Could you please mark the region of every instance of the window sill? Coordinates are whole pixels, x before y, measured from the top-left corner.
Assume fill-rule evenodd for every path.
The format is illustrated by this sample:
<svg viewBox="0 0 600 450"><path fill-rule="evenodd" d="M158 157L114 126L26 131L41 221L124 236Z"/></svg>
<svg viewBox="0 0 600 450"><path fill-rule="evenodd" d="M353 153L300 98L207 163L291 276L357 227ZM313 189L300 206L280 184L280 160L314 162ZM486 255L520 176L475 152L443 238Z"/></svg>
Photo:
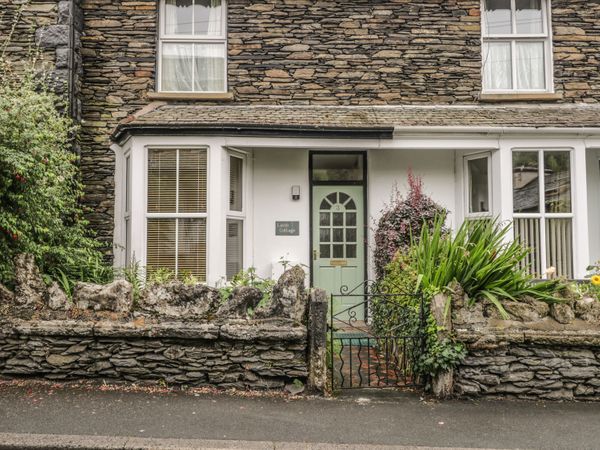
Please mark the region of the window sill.
<svg viewBox="0 0 600 450"><path fill-rule="evenodd" d="M482 102L508 102L531 101L553 101L560 100L564 97L559 93L513 93L491 94L487 94L481 93L479 99Z"/></svg>
<svg viewBox="0 0 600 450"><path fill-rule="evenodd" d="M232 92L214 93L179 93L157 92L150 92L147 94L149 99L154 100L168 100L195 101L232 101L234 97Z"/></svg>

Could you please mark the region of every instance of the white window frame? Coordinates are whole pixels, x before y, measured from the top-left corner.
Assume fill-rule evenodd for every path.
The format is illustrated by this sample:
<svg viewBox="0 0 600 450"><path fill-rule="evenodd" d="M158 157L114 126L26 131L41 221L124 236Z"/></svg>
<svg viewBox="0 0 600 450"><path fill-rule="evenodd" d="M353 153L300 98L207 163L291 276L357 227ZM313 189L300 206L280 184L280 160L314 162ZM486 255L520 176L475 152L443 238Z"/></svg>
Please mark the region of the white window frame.
<svg viewBox="0 0 600 450"><path fill-rule="evenodd" d="M511 163L511 199L514 198L514 177L513 154L517 152L522 152L537 153L538 157L538 167L539 213L520 213L514 212L514 203L512 206L512 215L513 219L538 219L540 223L540 263L546 270L547 260L546 235L546 219L571 219L571 237L573 249L571 272L576 273L577 267L577 261L575 233L576 232L575 215L575 179L574 175L575 167L575 152L573 148L513 148L510 153ZM554 152L569 152L570 176L571 213L547 213L545 202L545 169L544 154ZM541 276L545 278L546 274L542 272Z"/></svg>
<svg viewBox="0 0 600 450"><path fill-rule="evenodd" d="M550 0L541 0L542 8L542 21L543 33L539 34L518 34L516 31L516 0L511 0L512 34L498 34L488 35L487 28L485 6L485 0L481 0L481 25L482 33L481 37L482 73L482 93L487 94L541 93L554 93L553 55L552 26L551 18L552 16ZM517 82L516 47L517 42L538 42L544 44L545 89L518 89ZM496 42L511 43L511 70L512 68L511 81L512 89L488 89L485 85L485 74L486 56L484 52L485 43L498 43Z"/></svg>
<svg viewBox="0 0 600 450"><path fill-rule="evenodd" d="M124 221L123 226L124 230L123 237L125 257L125 266L130 266L134 259L131 251L132 245L131 239L132 235L131 223L132 217L131 211L132 207L132 161L131 148L124 154L123 175L123 187L124 191L123 212Z"/></svg>
<svg viewBox="0 0 600 450"><path fill-rule="evenodd" d="M492 167L492 156L491 152L483 152L479 153L471 154L463 156L464 191L463 193L464 209L464 215L465 219L474 219L489 218L493 217L493 213L494 209L493 204L493 184L492 180L493 176ZM488 196L489 212L471 213L470 208L471 204L470 179L470 175L468 165L469 161L480 159L486 159L488 168Z"/></svg>
<svg viewBox="0 0 600 450"><path fill-rule="evenodd" d="M147 240L148 220L154 218L165 219L205 219L206 235L206 241L205 245L206 249L205 261L206 271L204 284L208 281L209 274L208 273L210 245L210 229L208 225L210 210L210 190L211 186L210 165L210 148L202 145L196 146L185 146L187 145L173 146L158 145L145 147L144 176L145 181L144 186L144 229L143 244L144 252L143 265L147 266ZM177 150L176 167L176 205L179 205L179 150L183 149L206 150L207 170L206 184L207 196L207 205L205 213L148 213L148 183L149 153L153 150ZM175 273L178 274L178 254L179 224L178 220L176 220L175 245Z"/></svg>
<svg viewBox="0 0 600 450"><path fill-rule="evenodd" d="M242 270L245 267L247 234L246 225L247 222L246 217L248 192L247 169L247 156L245 153L235 150L229 150L226 152L227 158L226 170L227 176L227 192L228 192L226 208L226 222L229 220L237 220L242 222ZM241 211L231 210L230 207L230 199L229 195L231 166L231 158L236 158L242 160L242 197L241 195L242 206ZM227 226L224 232L227 233ZM227 239L227 236L225 236L225 243Z"/></svg>
<svg viewBox="0 0 600 450"><path fill-rule="evenodd" d="M165 0L159 0L160 4L159 11L159 35L157 53L157 91L163 93L186 94L211 94L228 92L228 56L227 33L227 4L226 0L222 0L222 28L223 34L216 36L206 36L190 34L186 35L182 34L165 34L165 22L166 18L165 7ZM194 78L192 78L192 90L188 91L162 91L162 46L169 43L192 44L222 44L224 48L224 87L222 91L199 91L193 90L194 84Z"/></svg>

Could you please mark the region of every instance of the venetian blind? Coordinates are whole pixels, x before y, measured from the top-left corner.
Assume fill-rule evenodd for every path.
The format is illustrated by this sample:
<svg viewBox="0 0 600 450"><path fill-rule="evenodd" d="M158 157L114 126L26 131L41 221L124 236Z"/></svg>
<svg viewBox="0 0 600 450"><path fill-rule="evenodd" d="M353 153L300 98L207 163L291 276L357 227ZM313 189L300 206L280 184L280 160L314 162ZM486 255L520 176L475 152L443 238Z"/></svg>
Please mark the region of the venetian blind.
<svg viewBox="0 0 600 450"><path fill-rule="evenodd" d="M230 280L242 270L243 260L243 221L235 219L228 219L226 226L227 230L226 239L226 272L227 280Z"/></svg>
<svg viewBox="0 0 600 450"><path fill-rule="evenodd" d="M161 269L168 269L173 271L179 276L190 273L202 281L206 281L206 217L181 217L180 214L195 214L204 215L207 210L207 153L205 149L151 149L148 155L148 213L162 216L148 218L146 264L149 273Z"/></svg>

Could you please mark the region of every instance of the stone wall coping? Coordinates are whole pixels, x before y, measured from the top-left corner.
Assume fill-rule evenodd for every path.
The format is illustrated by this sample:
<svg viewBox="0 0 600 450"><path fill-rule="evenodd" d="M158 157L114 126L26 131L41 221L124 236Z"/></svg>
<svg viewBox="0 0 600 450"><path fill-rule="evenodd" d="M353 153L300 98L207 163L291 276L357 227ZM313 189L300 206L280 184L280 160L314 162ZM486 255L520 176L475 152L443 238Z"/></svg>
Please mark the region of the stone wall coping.
<svg viewBox="0 0 600 450"><path fill-rule="evenodd" d="M464 342L470 349L477 350L493 349L506 346L510 344L535 344L548 345L571 346L600 347L600 330L563 330L557 331L535 330L511 330L487 329L476 331L462 328L455 328L454 330L458 340Z"/></svg>
<svg viewBox="0 0 600 450"><path fill-rule="evenodd" d="M270 341L303 342L307 340L307 328L290 320L230 320L221 322L201 323L177 322L165 322L157 324L145 324L141 325L131 322L126 323L106 321L49 320L45 321L27 321L14 319L0 322L0 336L20 335L25 336L62 336L103 337L166 338L216 340L220 338L227 340L252 341Z"/></svg>

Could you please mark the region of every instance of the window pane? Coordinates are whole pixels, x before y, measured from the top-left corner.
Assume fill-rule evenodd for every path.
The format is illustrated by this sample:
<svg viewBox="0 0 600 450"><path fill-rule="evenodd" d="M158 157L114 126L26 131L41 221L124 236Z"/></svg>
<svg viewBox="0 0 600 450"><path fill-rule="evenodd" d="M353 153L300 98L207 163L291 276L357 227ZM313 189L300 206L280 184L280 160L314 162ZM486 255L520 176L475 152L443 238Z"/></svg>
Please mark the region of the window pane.
<svg viewBox="0 0 600 450"><path fill-rule="evenodd" d="M195 44L195 65L196 71L195 75L194 90L201 92L221 92L225 90L225 44Z"/></svg>
<svg viewBox="0 0 600 450"><path fill-rule="evenodd" d="M193 59L193 44L165 44L162 46L161 65L161 91L192 91L193 72L194 68Z"/></svg>
<svg viewBox="0 0 600 450"><path fill-rule="evenodd" d="M484 84L485 89L496 90L505 90L512 89L512 74L511 51L511 44L502 42L500 43L488 43L483 45L483 50Z"/></svg>
<svg viewBox="0 0 600 450"><path fill-rule="evenodd" d="M488 157L475 159L468 160L468 164L469 213L483 213L490 212L489 201L489 185L488 162Z"/></svg>
<svg viewBox="0 0 600 450"><path fill-rule="evenodd" d="M572 209L571 204L571 183L570 156L569 152L549 152L544 152L545 192L545 208L546 213L570 213Z"/></svg>
<svg viewBox="0 0 600 450"><path fill-rule="evenodd" d="M556 269L556 275L560 277L573 278L573 258L572 235L572 219L546 219L546 268L553 267Z"/></svg>
<svg viewBox="0 0 600 450"><path fill-rule="evenodd" d="M363 181L363 156L358 154L314 154L312 157L312 177L313 181Z"/></svg>
<svg viewBox="0 0 600 450"><path fill-rule="evenodd" d="M499 34L512 34L512 25L511 2L510 0L485 0L485 9L484 13L485 27L488 35Z"/></svg>
<svg viewBox="0 0 600 450"><path fill-rule="evenodd" d="M543 33L543 25L542 4L542 0L516 0L516 23L517 33L522 34L539 34Z"/></svg>
<svg viewBox="0 0 600 450"><path fill-rule="evenodd" d="M192 149L181 149L179 152L179 213L202 213L206 212L207 198L207 154L206 150Z"/></svg>
<svg viewBox="0 0 600 450"><path fill-rule="evenodd" d="M195 0L194 11L194 34L199 35L218 36L223 35L222 6L221 0Z"/></svg>
<svg viewBox="0 0 600 450"><path fill-rule="evenodd" d="M176 213L176 166L177 150L165 149L150 149L148 155L148 204L147 208L149 213Z"/></svg>
<svg viewBox="0 0 600 450"><path fill-rule="evenodd" d="M329 258L331 257L330 246L331 245L320 245L320 258L325 258L323 259Z"/></svg>
<svg viewBox="0 0 600 450"><path fill-rule="evenodd" d="M344 256L344 245L333 245L333 258L343 258Z"/></svg>
<svg viewBox="0 0 600 450"><path fill-rule="evenodd" d="M127 156L125 162L125 211L129 213L131 206L131 165L130 156Z"/></svg>
<svg viewBox="0 0 600 450"><path fill-rule="evenodd" d="M239 220L227 219L227 226L226 249L226 272L227 280L230 280L242 270L243 266L243 221Z"/></svg>
<svg viewBox="0 0 600 450"><path fill-rule="evenodd" d="M346 226L356 226L356 219L357 221L356 213L347 213L346 216Z"/></svg>
<svg viewBox="0 0 600 450"><path fill-rule="evenodd" d="M344 229L340 228L335 228L337 229L333 229L333 242L337 242L336 243L340 242L344 242Z"/></svg>
<svg viewBox="0 0 600 450"><path fill-rule="evenodd" d="M328 228L321 228L320 231L320 242L324 242L324 243L332 241L331 240L331 230Z"/></svg>
<svg viewBox="0 0 600 450"><path fill-rule="evenodd" d="M178 269L177 273L179 277L187 275L192 275L198 278L202 282L206 281L206 219L178 219L178 259L177 263Z"/></svg>
<svg viewBox="0 0 600 450"><path fill-rule="evenodd" d="M165 16L165 34L192 34L192 12L193 14L192 0L166 0L164 12Z"/></svg>
<svg viewBox="0 0 600 450"><path fill-rule="evenodd" d="M174 272L176 269L176 219L148 219L147 226L147 247L146 264L149 275L158 269L168 269Z"/></svg>
<svg viewBox="0 0 600 450"><path fill-rule="evenodd" d="M242 211L243 185L243 161L241 158L230 156L230 191L229 206L231 211Z"/></svg>
<svg viewBox="0 0 600 450"><path fill-rule="evenodd" d="M519 89L545 89L545 67L544 46L544 42L516 42L517 74L517 83Z"/></svg>
<svg viewBox="0 0 600 450"><path fill-rule="evenodd" d="M330 222L331 216L329 213L325 213L321 212L320 215L320 225L323 226L330 226Z"/></svg>
<svg viewBox="0 0 600 450"><path fill-rule="evenodd" d="M540 212L539 201L539 169L538 152L513 152L513 204L514 212L519 213L536 213Z"/></svg>
<svg viewBox="0 0 600 450"><path fill-rule="evenodd" d="M513 223L514 239L521 244L524 248L530 251L520 263L520 268L528 272L537 278L540 278L545 270L542 266L541 257L541 250L542 246L540 225L542 221L538 218L514 218Z"/></svg>

